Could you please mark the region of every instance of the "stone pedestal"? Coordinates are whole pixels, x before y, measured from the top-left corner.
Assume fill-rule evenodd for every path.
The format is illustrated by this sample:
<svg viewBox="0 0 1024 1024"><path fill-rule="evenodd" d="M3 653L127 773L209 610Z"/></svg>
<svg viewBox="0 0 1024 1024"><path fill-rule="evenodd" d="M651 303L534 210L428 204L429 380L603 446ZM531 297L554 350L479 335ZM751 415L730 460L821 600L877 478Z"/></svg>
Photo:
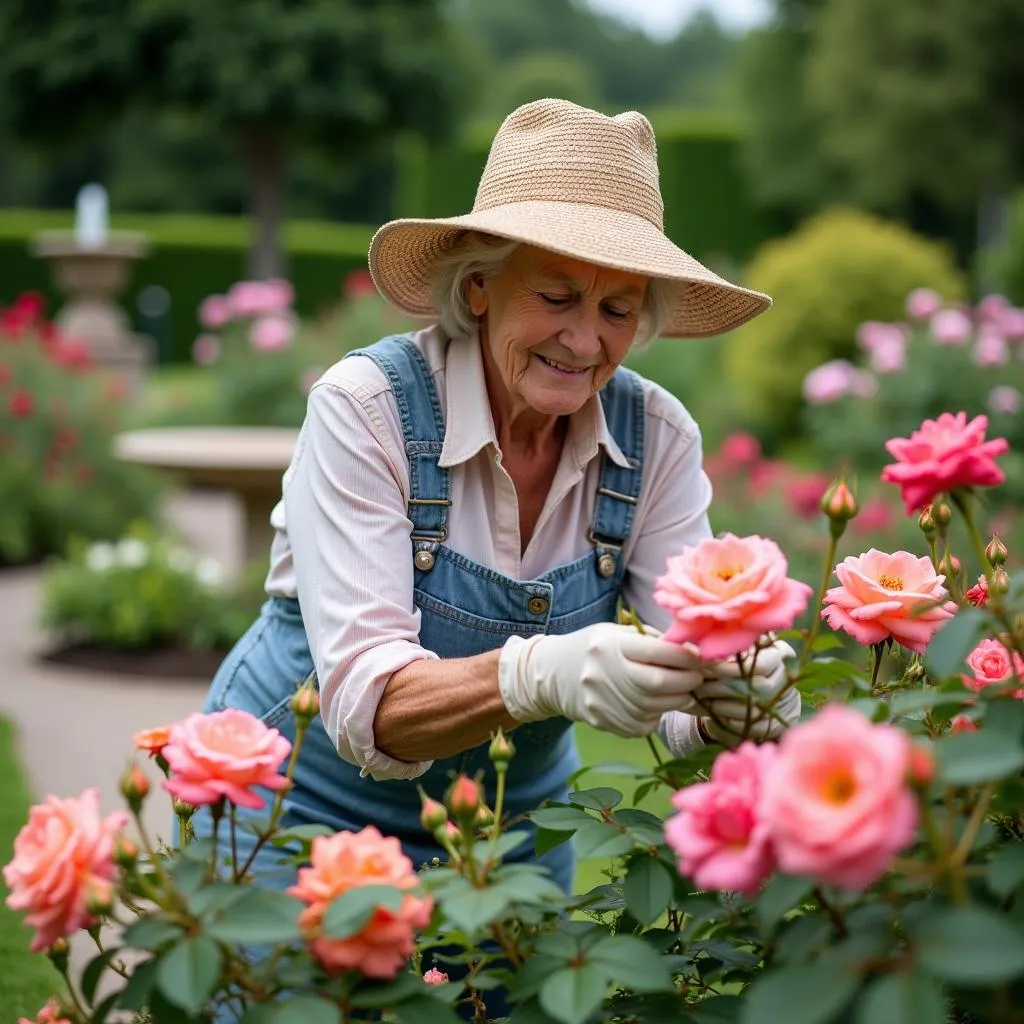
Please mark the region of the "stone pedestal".
<svg viewBox="0 0 1024 1024"><path fill-rule="evenodd" d="M93 359L100 370L120 379L129 397L136 397L146 370L154 355L154 342L147 336L133 333L128 318L115 300L126 285L131 263L147 254L148 245L144 236L128 234L112 235L99 245L90 248L78 244L72 234L67 232L43 232L32 239L31 250L34 255L52 262L56 286L69 298L55 318L59 327L70 336L87 344Z"/></svg>

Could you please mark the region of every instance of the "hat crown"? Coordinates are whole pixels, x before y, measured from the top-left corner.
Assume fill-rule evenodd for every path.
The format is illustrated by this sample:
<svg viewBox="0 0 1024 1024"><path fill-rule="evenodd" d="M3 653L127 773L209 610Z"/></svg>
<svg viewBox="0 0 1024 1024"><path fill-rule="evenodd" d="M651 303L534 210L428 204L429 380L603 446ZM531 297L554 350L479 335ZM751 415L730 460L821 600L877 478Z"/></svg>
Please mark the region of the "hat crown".
<svg viewBox="0 0 1024 1024"><path fill-rule="evenodd" d="M520 106L505 119L494 138L476 195L474 212L521 202L584 203L633 214L663 230L663 203L660 191L655 136L649 120L634 110L611 117L564 100L542 99Z"/></svg>

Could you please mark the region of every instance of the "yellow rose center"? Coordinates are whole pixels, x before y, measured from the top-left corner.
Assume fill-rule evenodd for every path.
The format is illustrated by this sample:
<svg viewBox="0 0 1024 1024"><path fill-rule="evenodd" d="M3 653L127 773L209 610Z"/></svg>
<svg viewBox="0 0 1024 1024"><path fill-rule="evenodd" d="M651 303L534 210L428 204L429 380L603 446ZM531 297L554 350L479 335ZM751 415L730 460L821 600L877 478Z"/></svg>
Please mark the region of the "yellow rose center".
<svg viewBox="0 0 1024 1024"><path fill-rule="evenodd" d="M715 574L719 578L724 582L727 582L744 571L742 566L727 566L718 569Z"/></svg>
<svg viewBox="0 0 1024 1024"><path fill-rule="evenodd" d="M904 579L899 576L883 575L878 578L879 585L890 591L900 591L904 589Z"/></svg>
<svg viewBox="0 0 1024 1024"><path fill-rule="evenodd" d="M856 789L856 782L850 773L844 769L832 773L824 779L821 788L822 798L827 802L839 805L844 804L854 796Z"/></svg>

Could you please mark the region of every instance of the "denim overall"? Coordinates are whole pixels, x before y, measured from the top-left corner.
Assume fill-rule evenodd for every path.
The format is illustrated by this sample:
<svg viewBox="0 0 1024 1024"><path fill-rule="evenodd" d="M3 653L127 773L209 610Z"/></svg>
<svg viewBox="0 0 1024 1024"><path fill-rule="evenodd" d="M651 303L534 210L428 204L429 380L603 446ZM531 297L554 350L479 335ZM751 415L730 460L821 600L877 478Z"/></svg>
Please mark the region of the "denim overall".
<svg viewBox="0 0 1024 1024"><path fill-rule="evenodd" d="M438 465L446 425L428 364L408 337L393 336L350 354L371 357L390 380L400 416L410 467L409 517L413 524L409 557L414 559L414 601L421 614L420 644L445 659L471 656L500 647L510 636L570 632L591 624L614 620L624 570L620 552L630 532L641 484L644 441L644 399L640 379L621 367L600 394L610 431L631 465L627 469L603 458L588 553L533 580L516 580L477 563L446 546L450 487L449 472ZM419 783L432 798L441 800L454 773L483 774L489 806L494 804L495 778L486 743L456 756L440 759L419 779L375 781L341 758L318 718L307 731L294 774L294 786L284 800L283 828L318 822L336 830L356 830L373 823L383 834L396 836L415 866L446 855L420 825ZM294 727L288 703L297 686L314 670L297 599L270 597L260 615L225 660L212 683L203 711L237 707L252 713L294 740ZM569 720L558 718L519 726L512 735L517 751L507 774L505 809L513 817L537 808L547 799L565 800L567 779L580 765ZM296 869L277 866L281 852L267 845L259 853L254 868L262 883L283 887L294 882ZM541 858L559 885L569 892L575 870L571 844L563 844ZM254 840L243 830L238 835L241 856L247 856ZM532 859L532 843L523 843L510 859ZM196 815L196 833L208 834L208 815ZM239 814L265 818L266 813L239 810Z"/></svg>

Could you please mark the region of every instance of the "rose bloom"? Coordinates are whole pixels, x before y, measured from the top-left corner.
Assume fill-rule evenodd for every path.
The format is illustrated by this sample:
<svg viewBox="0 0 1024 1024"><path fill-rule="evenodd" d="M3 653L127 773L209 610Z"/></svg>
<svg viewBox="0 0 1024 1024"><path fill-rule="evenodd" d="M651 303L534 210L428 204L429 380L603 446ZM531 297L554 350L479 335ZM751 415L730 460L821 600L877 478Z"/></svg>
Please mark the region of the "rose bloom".
<svg viewBox="0 0 1024 1024"><path fill-rule="evenodd" d="M264 799L254 791L258 786L277 791L288 787L288 780L277 772L291 750L291 743L276 729L268 727L256 717L239 709L230 708L209 714L196 713L171 726L169 740L162 753L174 774L162 784L172 795L194 806L215 804L223 797L242 807L258 809L264 806Z"/></svg>
<svg viewBox="0 0 1024 1024"><path fill-rule="evenodd" d="M877 389L877 383L871 375L860 370L847 360L837 359L825 363L812 370L805 376L802 387L803 396L810 404L829 404L849 394L865 397L871 397Z"/></svg>
<svg viewBox="0 0 1024 1024"><path fill-rule="evenodd" d="M266 352L277 351L287 347L293 340L295 333L295 326L289 318L282 316L264 316L254 321L250 331L250 343L256 350Z"/></svg>
<svg viewBox="0 0 1024 1024"><path fill-rule="evenodd" d="M209 330L214 330L223 326L233 318L234 312L231 302L226 295L214 294L205 298L198 309L198 318L202 326Z"/></svg>
<svg viewBox="0 0 1024 1024"><path fill-rule="evenodd" d="M840 585L826 592L822 616L832 628L846 632L861 644L869 645L882 642L890 637L910 650L922 654L935 632L956 613L956 605L948 600L943 575L937 574L929 558L901 551L890 554L873 549L858 556L849 556L834 569Z"/></svg>
<svg viewBox="0 0 1024 1024"><path fill-rule="evenodd" d="M134 748L154 756L161 753L170 740L170 726L163 726L139 731L133 734L132 740Z"/></svg>
<svg viewBox="0 0 1024 1024"><path fill-rule="evenodd" d="M978 726L965 714L958 714L951 719L950 726L950 733L955 734L978 731Z"/></svg>
<svg viewBox="0 0 1024 1024"><path fill-rule="evenodd" d="M768 827L760 810L761 781L776 754L774 745L759 746L746 741L734 751L724 751L716 759L708 782L691 785L674 794L672 801L679 813L670 817L665 824L666 843L677 853L680 873L691 878L699 889L734 891L753 896L774 868Z"/></svg>
<svg viewBox="0 0 1024 1024"><path fill-rule="evenodd" d="M908 785L912 746L906 733L893 726L872 724L866 717L842 705L829 705L809 721L795 725L784 733L763 781L761 813L768 825L779 870L789 874L806 875L819 881L849 889L862 889L876 881L887 869L893 857L913 841L918 815L917 803Z"/></svg>
<svg viewBox="0 0 1024 1024"><path fill-rule="evenodd" d="M1002 643L992 638L982 639L968 656L966 662L970 671L961 675L964 685L977 692L986 687L1003 684L1013 679L1015 674L1018 680L1024 680L1024 661L1018 653L1009 651ZM1013 696L1018 699L1024 699L1024 689L1019 689L1013 692Z"/></svg>
<svg viewBox="0 0 1024 1024"><path fill-rule="evenodd" d="M423 981L428 984L435 985L443 984L449 982L449 976L435 967L427 971L423 975Z"/></svg>
<svg viewBox="0 0 1024 1024"><path fill-rule="evenodd" d="M678 643L693 642L706 661L726 658L750 647L766 632L789 628L806 607L812 591L808 585L787 577L788 562L776 542L755 535L742 538L728 533L719 538L709 538L692 547L685 547L681 556L669 557L665 574L656 581L654 600L672 613L674 621L664 635L666 640Z"/></svg>
<svg viewBox="0 0 1024 1024"><path fill-rule="evenodd" d="M908 438L891 438L884 446L897 461L884 467L881 480L899 484L908 515L931 503L939 494L959 488L999 485L1006 477L994 459L1008 450L1008 442L1001 437L985 441L988 418L982 414L968 421L966 412L955 414L943 413L935 420L928 419Z"/></svg>
<svg viewBox="0 0 1024 1024"><path fill-rule="evenodd" d="M311 951L327 970L334 972L355 969L368 978L392 979L412 954L414 947L414 930L427 927L434 906L431 898L404 894L397 909L378 906L364 927L354 935L341 939L320 936L320 928L325 912L334 899L353 888L371 885L389 886L404 890L418 887L419 881L410 859L403 854L398 838L384 836L372 825L357 832L339 832L331 836L318 836L312 840L310 866L298 870L298 882L286 891L308 904L298 921L309 941Z"/></svg>
<svg viewBox="0 0 1024 1024"><path fill-rule="evenodd" d="M1024 406L1024 396L1019 389L1009 385L998 385L989 392L987 402L989 410L994 414L1004 414L1013 415L1021 411Z"/></svg>
<svg viewBox="0 0 1024 1024"><path fill-rule="evenodd" d="M942 298L938 292L931 288L921 287L910 292L906 299L906 309L908 316L916 320L925 320L929 319L942 308Z"/></svg>
<svg viewBox="0 0 1024 1024"><path fill-rule="evenodd" d="M970 317L959 308L947 308L939 311L931 318L929 327L932 339L937 345L958 345L967 341L974 329Z"/></svg>
<svg viewBox="0 0 1024 1024"><path fill-rule="evenodd" d="M33 1021L23 1017L19 1019L18 1024L71 1024L70 1020L62 1015L59 1005L55 999L51 999L46 1005L42 1007Z"/></svg>
<svg viewBox="0 0 1024 1024"><path fill-rule="evenodd" d="M96 919L87 910L88 895L109 886L117 873L113 857L115 837L128 821L127 813L120 811L103 817L100 810L99 789L89 788L78 797L62 799L52 795L30 809L28 820L14 840L14 858L3 868L3 878L10 891L5 903L15 911L28 911L24 922L37 930L31 944L32 951L44 950L81 928L91 926Z"/></svg>
<svg viewBox="0 0 1024 1024"><path fill-rule="evenodd" d="M976 607L983 607L987 605L989 592L989 586L987 577L984 574L980 575L976 584L967 590L964 596L968 603Z"/></svg>

